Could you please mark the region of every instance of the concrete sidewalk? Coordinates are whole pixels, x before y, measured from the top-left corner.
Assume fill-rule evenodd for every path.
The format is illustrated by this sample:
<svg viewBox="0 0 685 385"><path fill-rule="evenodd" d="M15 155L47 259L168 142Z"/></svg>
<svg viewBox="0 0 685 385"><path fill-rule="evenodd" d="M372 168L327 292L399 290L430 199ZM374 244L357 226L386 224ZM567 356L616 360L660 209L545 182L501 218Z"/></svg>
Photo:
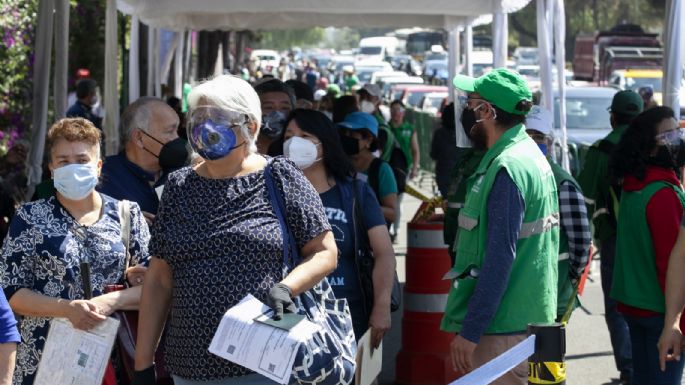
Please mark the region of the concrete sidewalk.
<svg viewBox="0 0 685 385"><path fill-rule="evenodd" d="M603 314L603 300L599 275L599 263L595 260L582 299L582 307L575 311L567 328L567 385L596 385L619 384L618 378L619 374L615 366L609 337ZM402 314L400 310L392 314L392 329L384 338L383 369L379 379L379 385L389 385L395 383L395 358L401 347L401 328ZM406 224L412 217L420 205L420 201L405 194L402 205L402 227L395 247L398 277L403 284L405 280L406 232ZM432 179L426 178L418 186L426 193L432 191Z"/></svg>

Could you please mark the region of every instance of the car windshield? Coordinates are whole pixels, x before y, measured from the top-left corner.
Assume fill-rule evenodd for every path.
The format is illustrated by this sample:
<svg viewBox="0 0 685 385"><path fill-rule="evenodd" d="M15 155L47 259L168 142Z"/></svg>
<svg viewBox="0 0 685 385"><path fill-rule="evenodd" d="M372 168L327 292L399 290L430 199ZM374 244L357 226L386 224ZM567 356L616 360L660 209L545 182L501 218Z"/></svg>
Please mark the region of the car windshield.
<svg viewBox="0 0 685 385"><path fill-rule="evenodd" d="M426 67L426 72L435 71L446 70L447 68L447 63L441 62L431 62L433 63L429 63Z"/></svg>
<svg viewBox="0 0 685 385"><path fill-rule="evenodd" d="M409 91L408 94L407 100L407 104L411 106L416 106L420 103L422 99L429 91Z"/></svg>
<svg viewBox="0 0 685 385"><path fill-rule="evenodd" d="M361 47L360 52L360 54L367 55L377 55L381 54L382 50L382 47L378 46L364 46L366 47Z"/></svg>
<svg viewBox="0 0 685 385"><path fill-rule="evenodd" d="M626 88L637 92L641 87L651 86L654 92L661 93L662 91L662 78L637 78L628 77L626 80Z"/></svg>
<svg viewBox="0 0 685 385"><path fill-rule="evenodd" d="M432 98L428 98L428 102L432 108L439 108L444 98L445 97L430 97Z"/></svg>
<svg viewBox="0 0 685 385"><path fill-rule="evenodd" d="M571 130L576 129L607 129L611 127L607 109L611 106L612 97L568 97L566 101L566 121L567 129ZM559 99L555 98L555 127L560 127L559 103Z"/></svg>
<svg viewBox="0 0 685 385"><path fill-rule="evenodd" d="M534 77L539 77L539 69L537 68L519 68L518 70L519 74L523 76Z"/></svg>
<svg viewBox="0 0 685 385"><path fill-rule="evenodd" d="M270 61L277 60L275 56L269 55L260 55L257 57L261 60Z"/></svg>
<svg viewBox="0 0 685 385"><path fill-rule="evenodd" d="M403 93L403 90L397 90L399 91L394 91L394 93L392 95L392 100L397 100L401 98Z"/></svg>
<svg viewBox="0 0 685 385"><path fill-rule="evenodd" d="M447 55L444 53L432 53L425 56L424 61L439 60L443 60L447 58Z"/></svg>

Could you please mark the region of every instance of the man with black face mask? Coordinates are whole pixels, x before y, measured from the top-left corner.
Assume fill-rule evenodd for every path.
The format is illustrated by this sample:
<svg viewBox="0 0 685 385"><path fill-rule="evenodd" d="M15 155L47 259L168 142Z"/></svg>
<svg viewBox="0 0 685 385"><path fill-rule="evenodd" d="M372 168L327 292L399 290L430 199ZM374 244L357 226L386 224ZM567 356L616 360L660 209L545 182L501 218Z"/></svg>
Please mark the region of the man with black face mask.
<svg viewBox="0 0 685 385"><path fill-rule="evenodd" d="M476 148L485 148L486 152L473 174L466 181L466 198L458 219L459 228L456 244L456 262L446 277L453 279L441 325L442 330L457 334L450 344L453 369L465 374L483 365L525 339L527 326L532 323L551 323L555 320L557 300L556 296L559 235L559 214L554 176L548 162L525 130L525 117L532 106L532 95L525 80L516 72L499 68L477 78L459 75L452 80L455 87L468 93L466 108L475 112L476 120L469 133ZM527 365L523 361L492 384L528 384Z"/></svg>
<svg viewBox="0 0 685 385"><path fill-rule="evenodd" d="M151 97L142 97L127 107L121 117L121 131L124 148L118 155L106 157L102 170L102 182L98 185L97 190L118 200L124 199L137 202L150 224L158 211L159 195L156 189L163 185L165 177L168 173L186 165L188 161L188 153L185 142L177 134L179 119L175 111L162 100Z"/></svg>
<svg viewBox="0 0 685 385"><path fill-rule="evenodd" d="M292 88L278 79L270 79L254 85L254 88L260 98L262 111L262 125L260 129L256 145L259 153L272 156L282 155L282 151L283 143L282 138L285 127L285 123L291 111L295 109L296 99L295 94Z"/></svg>

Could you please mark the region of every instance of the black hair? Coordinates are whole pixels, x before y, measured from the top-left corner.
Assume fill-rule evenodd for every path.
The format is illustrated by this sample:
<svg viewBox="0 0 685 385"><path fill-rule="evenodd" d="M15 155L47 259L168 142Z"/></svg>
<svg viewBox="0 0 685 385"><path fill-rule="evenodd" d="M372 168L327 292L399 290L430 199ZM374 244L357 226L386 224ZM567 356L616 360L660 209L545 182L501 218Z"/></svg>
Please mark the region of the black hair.
<svg viewBox="0 0 685 385"><path fill-rule="evenodd" d="M612 113L614 122L617 125L628 125L637 117L634 115L618 113Z"/></svg>
<svg viewBox="0 0 685 385"><path fill-rule="evenodd" d="M95 80L88 78L79 80L76 84L76 95L78 99L83 99L95 93L97 87L97 83Z"/></svg>
<svg viewBox="0 0 685 385"><path fill-rule="evenodd" d="M496 118L495 120L499 126L507 129L515 126L519 124L525 123L525 115L513 114L505 111L494 105L492 105L495 110L496 114Z"/></svg>
<svg viewBox="0 0 685 385"><path fill-rule="evenodd" d="M293 119L301 130L313 135L320 141L323 152L323 160L326 171L336 179L342 180L353 175L354 169L348 157L345 153L340 142L339 134L331 120L326 115L319 111L308 109L295 109L291 113L286 123L286 127Z"/></svg>
<svg viewBox="0 0 685 385"><path fill-rule="evenodd" d="M344 95L334 100L332 113L333 115L333 123L338 123L343 121L346 115L350 113L359 111L356 97L351 95Z"/></svg>
<svg viewBox="0 0 685 385"><path fill-rule="evenodd" d="M641 180L645 177L647 167L649 163L652 151L657 144L656 138L658 126L665 119L676 118L672 108L662 106L649 109L636 116L632 121L621 138L610 158L609 165L609 172L612 182L616 183L623 179L626 175L632 175Z"/></svg>
<svg viewBox="0 0 685 385"><path fill-rule="evenodd" d="M450 130L456 130L455 115L455 111L454 102L451 102L444 107L442 111L441 118L441 123L443 127Z"/></svg>
<svg viewBox="0 0 685 385"><path fill-rule="evenodd" d="M399 99L395 99L390 103L390 107L394 106L395 105L400 105L400 107L405 108L405 106L403 102Z"/></svg>
<svg viewBox="0 0 685 385"><path fill-rule="evenodd" d="M297 100L303 99L312 102L314 101L314 96L312 90L309 85L301 81L292 79L286 81L285 84L293 89Z"/></svg>
<svg viewBox="0 0 685 385"><path fill-rule="evenodd" d="M292 88L280 80L275 78L274 78L261 82L254 86L255 91L260 97L264 94L272 92L278 92L287 94L290 100L292 108L294 108L296 99L295 94Z"/></svg>

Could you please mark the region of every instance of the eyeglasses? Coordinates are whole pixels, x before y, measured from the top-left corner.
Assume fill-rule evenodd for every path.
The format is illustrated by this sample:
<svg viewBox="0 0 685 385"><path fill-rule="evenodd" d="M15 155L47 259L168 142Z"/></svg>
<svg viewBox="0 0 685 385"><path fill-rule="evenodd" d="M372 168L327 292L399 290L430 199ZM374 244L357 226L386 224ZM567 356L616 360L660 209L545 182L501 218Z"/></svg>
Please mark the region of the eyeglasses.
<svg viewBox="0 0 685 385"><path fill-rule="evenodd" d="M479 105L483 104L483 102L488 104L490 106L490 102L482 98L476 98L468 97L470 98L466 98L465 107L472 110L476 109ZM476 101L480 101L480 103L475 103Z"/></svg>
<svg viewBox="0 0 685 385"><path fill-rule="evenodd" d="M666 144L679 144L681 140L685 140L685 129L676 128L676 129L670 130L659 134L654 137L659 142Z"/></svg>
<svg viewBox="0 0 685 385"><path fill-rule="evenodd" d="M215 122L231 127L240 126L248 122L249 118L246 114L234 111L225 110L214 106L199 106L191 111L189 119L190 127L192 127L197 123L210 119Z"/></svg>

